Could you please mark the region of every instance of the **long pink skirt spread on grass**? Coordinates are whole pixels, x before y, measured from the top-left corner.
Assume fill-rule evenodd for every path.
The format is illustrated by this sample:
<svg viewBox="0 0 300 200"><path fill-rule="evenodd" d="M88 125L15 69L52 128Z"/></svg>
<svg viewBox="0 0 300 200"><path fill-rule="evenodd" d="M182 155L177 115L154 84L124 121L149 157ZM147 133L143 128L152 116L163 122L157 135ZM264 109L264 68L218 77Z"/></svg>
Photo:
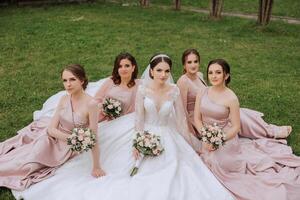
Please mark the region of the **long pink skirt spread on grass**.
<svg viewBox="0 0 300 200"><path fill-rule="evenodd" d="M294 155L291 148L286 144L286 140L278 140L265 138L252 140L247 138L240 138L237 136L226 142L225 145L215 151L209 152L204 150L202 157L204 161L210 169L223 185L235 195L237 199L242 200L300 200L300 157ZM206 91L202 97L200 107L204 123L209 124L216 122L226 130L230 127L229 114L229 109L221 105L217 104L210 100Z"/></svg>
<svg viewBox="0 0 300 200"><path fill-rule="evenodd" d="M17 135L1 143L0 144L0 185L15 190L23 190L27 188L32 184L39 182L53 175L56 169L70 158L76 154L71 152L66 142L58 140L48 135L47 128L50 122L50 118L43 118L34 122L19 131ZM74 123L73 125L70 104L60 113L59 131L60 130L68 134L74 127ZM74 115L74 120L76 124L83 125L87 123L78 116Z"/></svg>

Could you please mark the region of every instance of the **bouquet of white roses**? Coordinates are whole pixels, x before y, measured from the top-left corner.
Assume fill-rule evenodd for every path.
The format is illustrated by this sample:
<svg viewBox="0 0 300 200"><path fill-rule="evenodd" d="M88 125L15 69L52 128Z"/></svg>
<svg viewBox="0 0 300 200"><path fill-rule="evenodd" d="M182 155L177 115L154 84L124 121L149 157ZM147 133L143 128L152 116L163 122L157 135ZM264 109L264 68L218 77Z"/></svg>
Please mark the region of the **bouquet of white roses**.
<svg viewBox="0 0 300 200"><path fill-rule="evenodd" d="M84 151L87 151L95 146L96 142L96 135L88 128L75 128L72 130L72 134L67 138L67 144L70 145L70 149L73 151L79 152L80 153Z"/></svg>
<svg viewBox="0 0 300 200"><path fill-rule="evenodd" d="M145 131L143 132L137 132L136 137L133 141L133 146L140 154L140 159L137 160L135 164L135 165L131 171L130 176L134 176L138 171L138 169L142 161L145 156L153 157L158 156L164 151L164 149L161 144L160 140L160 136L155 135L148 132L149 131Z"/></svg>
<svg viewBox="0 0 300 200"><path fill-rule="evenodd" d="M114 119L120 116L122 111L121 102L115 99L111 98L106 98L103 102L102 106L102 110L104 114L105 115L112 119Z"/></svg>
<svg viewBox="0 0 300 200"><path fill-rule="evenodd" d="M223 145L224 145L226 137L226 135L223 131L217 124L217 123L212 124L214 125L207 125L202 127L200 131L200 134L202 134L198 137L201 141L212 144L212 146L216 149L217 149Z"/></svg>

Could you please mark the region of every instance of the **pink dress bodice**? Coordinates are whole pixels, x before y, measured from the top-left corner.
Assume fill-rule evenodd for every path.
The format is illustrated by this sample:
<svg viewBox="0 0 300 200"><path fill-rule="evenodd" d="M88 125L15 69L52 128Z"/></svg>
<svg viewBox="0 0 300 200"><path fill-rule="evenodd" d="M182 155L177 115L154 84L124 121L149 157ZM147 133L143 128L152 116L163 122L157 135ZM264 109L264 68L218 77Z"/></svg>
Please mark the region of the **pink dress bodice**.
<svg viewBox="0 0 300 200"><path fill-rule="evenodd" d="M205 90L206 86L204 83L204 82L199 76L199 80L203 83L201 86L196 84L185 75L184 75L181 77L187 81L184 82L188 85L187 100L187 104L186 106L188 113L193 113L194 111L195 103L197 94L202 91Z"/></svg>
<svg viewBox="0 0 300 200"><path fill-rule="evenodd" d="M60 115L58 129L66 133L71 133L73 128L78 127L87 127L88 125L88 118L86 118L72 111L70 100L69 100L65 107L62 110L61 108Z"/></svg>
<svg viewBox="0 0 300 200"><path fill-rule="evenodd" d="M125 88L118 85L115 85L111 79L109 78L99 90L95 96L95 99L99 102L100 112L98 122L102 121L106 119L107 119L103 113L102 110L102 103L105 98L112 98L117 100L121 102L122 111L121 115L124 115L133 112L135 107L135 97L137 89L138 84L137 80L136 83L133 87L129 88Z"/></svg>
<svg viewBox="0 0 300 200"><path fill-rule="evenodd" d="M228 120L229 114L229 109L226 107L222 105L217 104L214 102L209 98L207 93L208 89L207 88L204 94L201 99L200 109L201 111L202 119L204 124L210 124L217 123L220 127L224 128L229 122L229 118Z"/></svg>
<svg viewBox="0 0 300 200"><path fill-rule="evenodd" d="M205 82L202 80L200 76L199 77L199 82L204 84L197 84L188 78L186 74L184 74L178 79L184 83L188 89L187 92L186 101L183 99L185 114L186 112L188 122L188 126L190 130L193 134L196 134L197 131L196 130L194 127L194 110L196 98L197 94L205 90L206 86Z"/></svg>

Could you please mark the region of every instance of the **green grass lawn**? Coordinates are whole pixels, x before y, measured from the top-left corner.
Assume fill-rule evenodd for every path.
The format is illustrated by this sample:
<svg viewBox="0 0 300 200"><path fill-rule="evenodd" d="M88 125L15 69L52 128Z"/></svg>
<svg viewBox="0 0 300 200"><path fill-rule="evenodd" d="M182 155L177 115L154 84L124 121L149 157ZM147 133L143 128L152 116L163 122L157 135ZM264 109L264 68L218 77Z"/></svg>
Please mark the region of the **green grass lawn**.
<svg viewBox="0 0 300 200"><path fill-rule="evenodd" d="M187 48L193 47L199 50L202 57L201 70L204 70L209 60L215 58L225 58L232 66L232 80L231 87L238 95L242 107L248 107L265 113L267 121L277 124L289 124L293 126L293 134L287 139L296 154L300 156L300 123L299 116L300 106L299 102L300 96L300 40L299 36L300 26L286 24L282 22L273 22L263 29L256 26L255 21L236 18L225 17L222 21L210 21L206 15L188 12L177 12L172 10L148 9L142 9L138 7L124 7L114 4L98 4L67 5L39 7L5 8L0 8L0 92L0 142L15 135L16 131L25 126L32 121L32 112L41 108L43 102L51 95L62 89L60 78L60 72L63 66L72 63L81 63L86 67L90 80L95 81L110 74L115 56L122 51L129 51L136 57L140 68L140 72L144 70L150 57L157 52L166 52L171 56L174 62L173 74L176 80L181 74L182 68L180 61L181 53ZM13 199L9 191L1 188L0 193L0 200L8 200Z"/></svg>

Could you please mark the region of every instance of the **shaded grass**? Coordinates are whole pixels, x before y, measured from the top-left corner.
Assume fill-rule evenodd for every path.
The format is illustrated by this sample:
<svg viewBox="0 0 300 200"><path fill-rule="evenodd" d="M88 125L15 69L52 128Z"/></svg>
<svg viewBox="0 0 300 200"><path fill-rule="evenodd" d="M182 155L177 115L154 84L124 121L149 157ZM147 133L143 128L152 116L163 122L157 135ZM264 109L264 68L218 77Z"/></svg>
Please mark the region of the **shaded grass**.
<svg viewBox="0 0 300 200"><path fill-rule="evenodd" d="M156 52L166 52L172 57L174 65L172 70L176 80L181 75L182 69L180 62L181 53L187 48L194 47L200 51L202 58L201 70L203 71L210 59L217 58L225 58L232 66L232 79L231 88L236 92L240 99L241 106L255 109L265 113L267 121L277 124L291 124L294 130L288 141L296 154L300 155L300 125L299 120L300 76L300 40L299 36L300 26L274 22L264 29L255 26L255 22L243 19L226 17L221 21L210 21L207 16L196 13L184 12L176 12L171 10L143 9L136 7L123 7L113 4L94 4L72 5L41 7L7 8L0 8L0 89L2 93L0 97L0 142L15 135L17 131L32 121L32 112L41 108L42 104L49 96L62 89L60 78L60 70L68 63L79 63L84 64L90 79L94 81L110 75L114 58L120 51L130 51L137 59L141 72L147 65L149 58ZM0 199L12 199L9 191L1 188Z"/></svg>

